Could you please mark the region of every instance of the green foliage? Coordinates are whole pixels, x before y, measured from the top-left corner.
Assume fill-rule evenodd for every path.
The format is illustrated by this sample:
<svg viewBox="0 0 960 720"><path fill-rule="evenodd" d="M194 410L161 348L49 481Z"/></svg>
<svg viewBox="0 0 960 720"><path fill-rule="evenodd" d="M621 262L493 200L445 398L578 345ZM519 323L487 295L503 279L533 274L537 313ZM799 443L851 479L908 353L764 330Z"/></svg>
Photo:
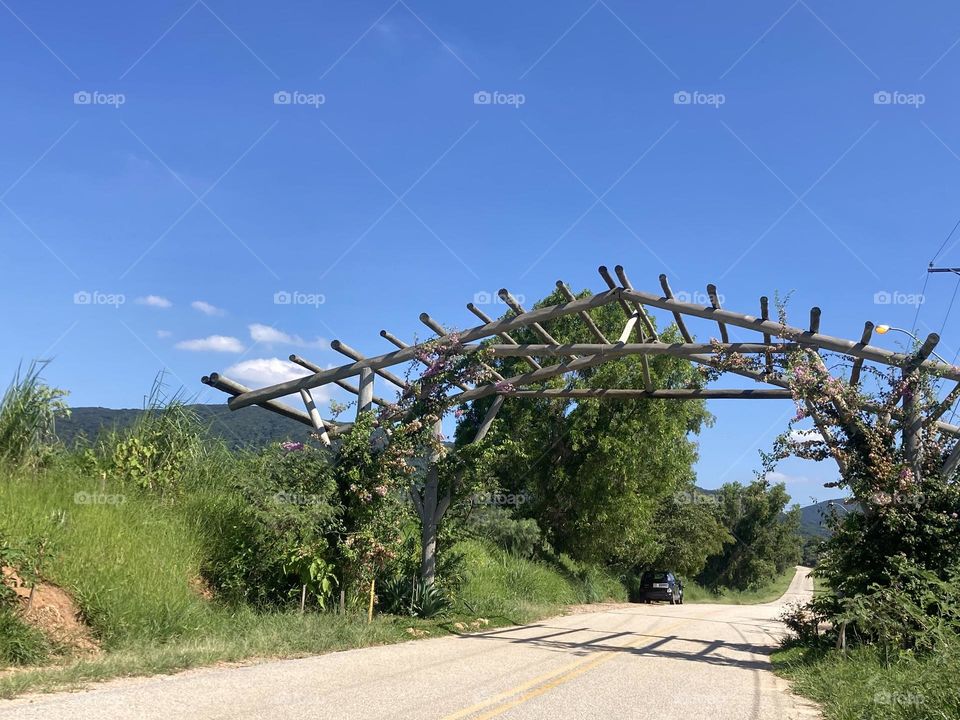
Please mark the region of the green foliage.
<svg viewBox="0 0 960 720"><path fill-rule="evenodd" d="M720 517L720 501L713 495L704 494L691 486L687 491L678 492L660 502L653 522L660 535L654 557L645 563L647 568L667 568L683 576L694 577L703 570L709 558L721 554L725 546L735 542L729 528L725 526Z"/></svg>
<svg viewBox="0 0 960 720"><path fill-rule="evenodd" d="M488 541L510 552L522 557L531 558L543 545L540 529L533 518L518 518L513 510L502 507L482 505L471 510L466 522L467 532L480 539Z"/></svg>
<svg viewBox="0 0 960 720"><path fill-rule="evenodd" d="M720 520L735 541L724 547L722 552L709 558L697 580L712 590L724 587L736 590L744 590L758 588L782 574L800 560L799 510L797 506L785 513L783 509L790 500L782 483L771 486L764 481L759 480L746 486L735 483L724 484L717 495Z"/></svg>
<svg viewBox="0 0 960 720"><path fill-rule="evenodd" d="M133 487L158 493L179 492L187 481L199 482L212 466L211 456L223 447L219 443L204 442L205 431L197 416L184 402L179 393L168 398L164 396L163 375L154 384L145 408L135 423L124 431L110 434L101 441L102 467L104 471Z"/></svg>
<svg viewBox="0 0 960 720"><path fill-rule="evenodd" d="M226 508L226 534L205 568L205 573L222 597L233 603L247 602L257 607L277 606L299 599L302 585L307 584L311 598L322 607L327 606L332 590L332 544L340 527L342 511L332 464L328 452L308 445L292 445L290 450L279 444L247 458L244 470L236 481L239 501Z"/></svg>
<svg viewBox="0 0 960 720"><path fill-rule="evenodd" d="M891 659L885 658L879 648L863 647L844 652L819 645L812 647L794 642L771 656L775 671L791 680L794 690L820 702L826 720L907 720L960 719L960 646L952 645L933 655L925 656L903 653Z"/></svg>
<svg viewBox="0 0 960 720"><path fill-rule="evenodd" d="M40 631L25 624L15 613L11 608L0 605L0 668L10 665L27 665L38 664L47 658L51 649L48 643Z"/></svg>
<svg viewBox="0 0 960 720"><path fill-rule="evenodd" d="M443 614L450 609L452 603L438 584L425 582L422 578L393 577L381 584L377 597L381 611L392 614L423 618L432 618Z"/></svg>
<svg viewBox="0 0 960 720"><path fill-rule="evenodd" d="M629 563L656 555L659 537L652 521L660 500L687 486L693 480L692 467L697 451L689 436L711 420L702 402L675 402L642 399L617 401L528 398L514 397L505 402L491 433L491 443L504 448L492 469L505 492L529 494L531 501L522 512L536 520L547 541L558 550L580 559ZM546 386L562 388L643 387L643 363L640 357L627 357L546 382ZM651 377L658 388L700 386L701 378L688 361L663 355L649 359ZM594 342L583 322L574 315L549 322L546 329L560 342ZM626 319L616 303L590 310L591 317L608 337L618 337ZM479 401L468 410L458 430L458 444L472 437L490 402ZM529 370L520 358L496 358L493 364L506 378ZM531 328L517 329L514 336L519 343L539 342ZM660 334L665 342L681 339L673 326ZM557 292L538 303L538 307L566 300Z"/></svg>
<svg viewBox="0 0 960 720"><path fill-rule="evenodd" d="M47 460L56 447L56 419L70 415L64 399L68 392L48 386L42 380L40 374L48 363L33 361L22 376L19 367L0 402L0 461L15 465L24 463L41 464Z"/></svg>

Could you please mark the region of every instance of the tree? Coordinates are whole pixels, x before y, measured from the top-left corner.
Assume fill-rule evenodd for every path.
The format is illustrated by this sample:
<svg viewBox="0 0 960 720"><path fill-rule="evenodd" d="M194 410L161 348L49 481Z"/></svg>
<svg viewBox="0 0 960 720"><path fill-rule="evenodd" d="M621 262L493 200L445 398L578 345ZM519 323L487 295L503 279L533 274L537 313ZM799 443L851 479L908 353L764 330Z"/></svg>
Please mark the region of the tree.
<svg viewBox="0 0 960 720"><path fill-rule="evenodd" d="M710 557L720 554L727 545L735 540L720 520L718 511L719 503L715 497L692 489L676 493L670 498L662 501L655 515L654 524L660 537L658 551L654 559L648 564L652 567L669 568L683 576L694 577L702 571Z"/></svg>
<svg viewBox="0 0 960 720"><path fill-rule="evenodd" d="M728 483L722 486L718 494L720 519L734 540L721 553L710 558L699 577L700 582L711 588L725 587L741 590L758 587L775 578L800 560L800 509L796 505L785 513L784 509L790 499L783 483L772 485L762 479L745 486L738 483Z"/></svg>
<svg viewBox="0 0 960 720"><path fill-rule="evenodd" d="M696 445L689 437L711 420L701 401L678 402L646 399L608 400L580 400L508 397L492 433L494 443L513 442L512 452L504 453L496 474L504 491L528 495L523 512L535 518L553 547L578 559L635 562L640 558L653 558L659 549L659 532L652 524L659 503L692 482ZM547 386L561 388L644 387L646 361L652 382L659 388L698 386L702 378L688 361L668 356L643 357L627 357L548 381ZM586 326L576 315L552 320L545 329L560 343L593 341ZM617 304L591 309L590 317L605 336L619 338L627 317ZM458 442L466 442L479 425L489 403L473 403L458 428ZM530 370L522 358L497 358L493 366L507 378ZM540 341L532 328L518 329L513 336L520 343ZM664 342L678 342L681 338L673 326L659 335ZM566 301L557 292L538 303L538 307Z"/></svg>

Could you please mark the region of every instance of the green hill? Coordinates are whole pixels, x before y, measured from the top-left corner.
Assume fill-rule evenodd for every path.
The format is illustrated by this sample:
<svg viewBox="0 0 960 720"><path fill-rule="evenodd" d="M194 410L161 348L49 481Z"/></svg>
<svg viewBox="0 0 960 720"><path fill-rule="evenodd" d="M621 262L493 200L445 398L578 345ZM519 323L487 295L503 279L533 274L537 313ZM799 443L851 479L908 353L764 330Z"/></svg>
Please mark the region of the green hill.
<svg viewBox="0 0 960 720"><path fill-rule="evenodd" d="M224 404L196 404L189 406L209 428L211 435L222 438L233 448L249 446L260 446L283 440L304 440L311 430L304 425L256 407L249 407L233 412ZM72 447L81 436L94 442L100 433L114 428L121 429L133 424L142 411L137 409L115 409L99 407L72 407L71 417L57 421L57 436L67 445Z"/></svg>

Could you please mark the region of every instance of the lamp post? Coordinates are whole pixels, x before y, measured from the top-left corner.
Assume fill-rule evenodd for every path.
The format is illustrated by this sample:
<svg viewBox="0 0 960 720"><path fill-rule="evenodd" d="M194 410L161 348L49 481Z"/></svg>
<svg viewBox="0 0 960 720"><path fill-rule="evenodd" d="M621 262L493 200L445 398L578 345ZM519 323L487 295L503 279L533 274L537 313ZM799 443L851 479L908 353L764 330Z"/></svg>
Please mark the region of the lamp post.
<svg viewBox="0 0 960 720"><path fill-rule="evenodd" d="M891 331L903 333L911 338L918 343L922 341L913 333L905 329L884 324L876 326L874 329L876 333L883 335ZM930 354L947 364L951 364L940 355L934 351Z"/></svg>

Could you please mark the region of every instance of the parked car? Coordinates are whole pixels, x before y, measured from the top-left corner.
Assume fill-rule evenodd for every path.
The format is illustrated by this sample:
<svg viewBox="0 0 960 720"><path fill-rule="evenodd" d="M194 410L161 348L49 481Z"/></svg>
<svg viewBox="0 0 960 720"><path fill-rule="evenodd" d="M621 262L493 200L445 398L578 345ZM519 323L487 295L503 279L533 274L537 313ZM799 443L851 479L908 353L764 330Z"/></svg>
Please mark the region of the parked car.
<svg viewBox="0 0 960 720"><path fill-rule="evenodd" d="M683 583L673 572L657 570L654 571L646 571L642 574L640 583L639 598L641 602L649 603L655 601L665 601L671 604L683 604Z"/></svg>

